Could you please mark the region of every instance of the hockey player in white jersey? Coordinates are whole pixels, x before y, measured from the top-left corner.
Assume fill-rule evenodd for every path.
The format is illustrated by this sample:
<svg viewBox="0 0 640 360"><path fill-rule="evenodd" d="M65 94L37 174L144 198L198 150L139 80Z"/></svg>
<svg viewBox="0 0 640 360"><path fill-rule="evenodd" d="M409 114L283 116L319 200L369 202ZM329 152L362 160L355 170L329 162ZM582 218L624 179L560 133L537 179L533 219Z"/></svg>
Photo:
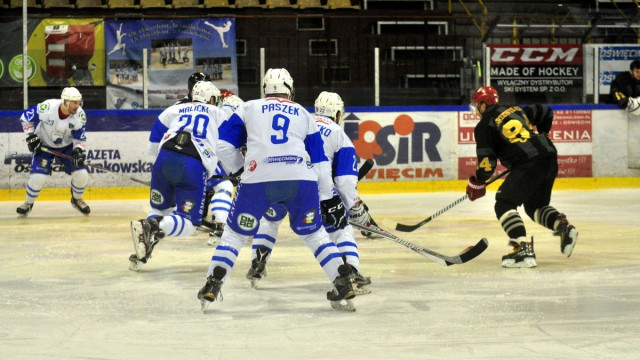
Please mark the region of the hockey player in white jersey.
<svg viewBox="0 0 640 360"><path fill-rule="evenodd" d="M218 158L215 151L215 146L218 139L218 128L225 118L224 114L215 104L218 100L216 96L220 92L210 81L200 81L193 86L192 102L174 105L163 111L158 117L152 129L149 139L149 151L157 157L152 169L150 196L150 210L147 218L131 222L131 232L136 253L130 256L130 269L136 271L149 259L156 244L165 236L191 236L201 223L203 211L207 179L213 175L218 164Z"/></svg>
<svg viewBox="0 0 640 360"><path fill-rule="evenodd" d="M61 99L50 99L36 105L24 111L20 118L28 148L33 153L30 174L26 189L26 202L17 208L17 213L21 216L27 216L32 209L35 201L44 186L47 177L51 175L53 160L57 157L64 165L65 173L71 175L71 205L87 216L90 212L90 208L82 198L89 180L88 172L85 163L86 115L82 107L82 94L74 87L67 87L62 90ZM43 147L53 150L71 157L58 157L48 152L43 151Z"/></svg>
<svg viewBox="0 0 640 360"><path fill-rule="evenodd" d="M268 208L276 204L282 204L289 212L290 226L312 252L334 286L326 295L334 309L355 310L351 299L356 296L349 279L351 268L345 264L337 247L330 239L322 225L322 220L329 224L342 228L346 225L346 213L340 197L333 195L329 163L324 153L322 139L311 115L300 105L292 101L294 91L293 80L286 69L269 69L264 75L263 90L266 98L244 102L220 128L220 140L218 144L218 153L225 169L233 174L242 173L223 235L212 257L207 274L207 281L197 296L204 312L210 302L218 300L222 285L236 262L240 250L247 239L256 234L260 220ZM237 149L246 144L247 149L244 158Z"/></svg>
<svg viewBox="0 0 640 360"><path fill-rule="evenodd" d="M357 189L358 176L357 165L357 158L354 146L340 125L344 116L344 103L337 93L323 91L317 98L314 105L315 111L314 120L322 136L325 154L332 165L332 171L334 187L348 210L350 219L364 225L370 223L371 219L360 198ZM252 286L256 287L257 281L266 276L266 265L276 240L279 226L286 215L286 209L279 204L269 209L267 213L261 220L259 229L252 242L252 264L246 276L252 282ZM360 267L359 254L352 227L348 225L343 229L325 224L325 228L331 239L337 246L346 262L351 268L351 278L356 294L366 294L370 292L371 279L360 274Z"/></svg>
<svg viewBox="0 0 640 360"><path fill-rule="evenodd" d="M217 178L210 178L207 182L206 211L212 213L212 222L207 224L211 229L207 244L210 246L216 246L219 242L230 210L234 184L228 180ZM244 103L240 98L231 92L227 91L221 91L219 104L221 108L226 114L227 118L231 116L238 106ZM225 176L227 174L220 165L215 174Z"/></svg>

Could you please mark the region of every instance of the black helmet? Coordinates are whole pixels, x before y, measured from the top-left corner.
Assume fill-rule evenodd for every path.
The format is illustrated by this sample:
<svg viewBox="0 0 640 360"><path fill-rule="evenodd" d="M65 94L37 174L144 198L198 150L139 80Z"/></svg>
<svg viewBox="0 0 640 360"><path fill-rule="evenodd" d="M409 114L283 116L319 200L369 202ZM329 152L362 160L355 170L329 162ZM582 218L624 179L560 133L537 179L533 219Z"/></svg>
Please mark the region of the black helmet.
<svg viewBox="0 0 640 360"><path fill-rule="evenodd" d="M191 92L195 84L199 81L210 81L209 76L201 72L195 72L189 77L188 82L188 91Z"/></svg>

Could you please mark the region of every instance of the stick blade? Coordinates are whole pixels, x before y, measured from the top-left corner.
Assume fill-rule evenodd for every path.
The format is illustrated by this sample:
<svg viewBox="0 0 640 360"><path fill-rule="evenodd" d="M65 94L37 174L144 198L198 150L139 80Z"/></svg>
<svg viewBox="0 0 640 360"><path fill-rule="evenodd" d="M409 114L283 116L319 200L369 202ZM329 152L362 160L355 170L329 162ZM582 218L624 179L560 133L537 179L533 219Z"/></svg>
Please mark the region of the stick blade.
<svg viewBox="0 0 640 360"><path fill-rule="evenodd" d="M486 238L482 238L479 242L470 249L467 251L459 255L460 263L465 263L471 260L472 260L484 252L488 247L488 241Z"/></svg>
<svg viewBox="0 0 640 360"><path fill-rule="evenodd" d="M396 231L407 232L412 232L429 222L431 220L432 220L433 216L430 216L430 217L424 220L417 224L413 225L402 224L400 223L396 224L395 229Z"/></svg>

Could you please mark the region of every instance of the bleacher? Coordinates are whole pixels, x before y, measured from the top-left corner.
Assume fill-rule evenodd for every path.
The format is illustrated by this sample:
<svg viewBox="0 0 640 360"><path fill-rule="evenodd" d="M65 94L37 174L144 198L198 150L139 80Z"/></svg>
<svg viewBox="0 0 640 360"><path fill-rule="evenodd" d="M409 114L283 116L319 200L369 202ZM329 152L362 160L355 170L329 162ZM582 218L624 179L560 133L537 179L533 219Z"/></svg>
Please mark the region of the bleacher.
<svg viewBox="0 0 640 360"><path fill-rule="evenodd" d="M343 9L359 10L361 6L359 0L26 0L28 8L33 11L40 9L46 9L73 8L81 10L86 9L179 9L225 8L230 9L324 9L328 10ZM23 5L23 0L2 0L1 4L4 9L20 9Z"/></svg>

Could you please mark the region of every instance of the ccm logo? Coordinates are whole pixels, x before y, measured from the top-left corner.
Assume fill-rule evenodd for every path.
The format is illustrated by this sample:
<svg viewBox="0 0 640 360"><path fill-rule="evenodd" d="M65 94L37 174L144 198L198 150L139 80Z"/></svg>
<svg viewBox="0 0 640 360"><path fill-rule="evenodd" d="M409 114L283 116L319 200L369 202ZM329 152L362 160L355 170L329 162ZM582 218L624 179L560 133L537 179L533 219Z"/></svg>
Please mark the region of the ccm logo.
<svg viewBox="0 0 640 360"><path fill-rule="evenodd" d="M516 61L524 63L531 63L535 62L540 63L572 63L579 51L578 47L571 48L549 47L518 47L500 48L494 47L491 59L492 63L508 62L512 62Z"/></svg>

